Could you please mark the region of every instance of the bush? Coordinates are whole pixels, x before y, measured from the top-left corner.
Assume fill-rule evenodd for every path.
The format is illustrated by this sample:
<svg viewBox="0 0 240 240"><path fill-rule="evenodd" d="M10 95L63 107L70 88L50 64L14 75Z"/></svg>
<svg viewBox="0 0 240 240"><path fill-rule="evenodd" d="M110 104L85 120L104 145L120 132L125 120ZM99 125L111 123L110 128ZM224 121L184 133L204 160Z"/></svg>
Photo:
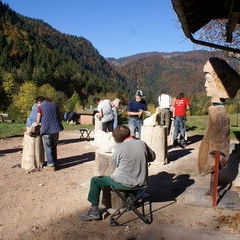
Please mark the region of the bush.
<svg viewBox="0 0 240 240"><path fill-rule="evenodd" d="M8 116L8 117L10 120L14 120L16 122L25 122L26 120L26 118L23 113L21 113L17 107L13 104L10 104L7 110Z"/></svg>

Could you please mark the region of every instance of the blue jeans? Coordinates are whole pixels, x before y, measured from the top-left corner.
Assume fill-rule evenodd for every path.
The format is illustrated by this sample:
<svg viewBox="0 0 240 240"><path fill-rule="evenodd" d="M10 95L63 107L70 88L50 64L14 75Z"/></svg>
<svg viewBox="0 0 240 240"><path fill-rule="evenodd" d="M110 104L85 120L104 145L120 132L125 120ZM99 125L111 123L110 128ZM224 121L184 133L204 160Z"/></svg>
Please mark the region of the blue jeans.
<svg viewBox="0 0 240 240"><path fill-rule="evenodd" d="M42 134L43 143L48 166L55 166L55 165L57 162L57 147L59 135L59 133L53 133L55 134L43 135Z"/></svg>
<svg viewBox="0 0 240 240"><path fill-rule="evenodd" d="M185 116L176 116L174 122L174 129L173 140L177 140L179 133L180 135L180 142L181 144L185 144L185 130L186 132L185 125L185 118L186 120Z"/></svg>
<svg viewBox="0 0 240 240"><path fill-rule="evenodd" d="M130 118L128 124L129 128L131 132L131 136L135 136L135 130L137 130L139 135L139 139L141 137L141 133L142 121L141 119Z"/></svg>

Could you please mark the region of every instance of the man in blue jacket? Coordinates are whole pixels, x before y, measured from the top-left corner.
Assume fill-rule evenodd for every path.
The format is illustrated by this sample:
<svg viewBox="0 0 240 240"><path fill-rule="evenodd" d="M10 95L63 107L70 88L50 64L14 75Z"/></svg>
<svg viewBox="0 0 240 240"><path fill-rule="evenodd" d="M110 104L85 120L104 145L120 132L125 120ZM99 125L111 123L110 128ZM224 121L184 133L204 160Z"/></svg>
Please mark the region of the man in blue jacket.
<svg viewBox="0 0 240 240"><path fill-rule="evenodd" d="M58 108L56 104L48 100L41 96L37 97L37 102L42 105L40 105L37 110L37 123L41 123L41 128L40 132L42 136L45 153L45 155L47 159L47 167L44 168L47 170L57 170L55 169L57 162L57 147L59 135L59 132L63 130L63 127L60 121L61 119L61 115Z"/></svg>

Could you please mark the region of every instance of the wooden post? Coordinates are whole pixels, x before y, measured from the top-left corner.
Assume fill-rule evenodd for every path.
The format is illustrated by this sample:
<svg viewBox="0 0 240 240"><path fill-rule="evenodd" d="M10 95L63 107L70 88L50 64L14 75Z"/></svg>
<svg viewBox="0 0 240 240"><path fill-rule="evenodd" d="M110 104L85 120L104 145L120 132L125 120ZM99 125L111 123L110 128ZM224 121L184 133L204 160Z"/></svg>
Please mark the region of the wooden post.
<svg viewBox="0 0 240 240"><path fill-rule="evenodd" d="M219 169L220 153L221 152L217 151L215 153L215 161L214 176L213 191L213 200L212 204L214 208L215 207L217 206L217 191L218 183Z"/></svg>

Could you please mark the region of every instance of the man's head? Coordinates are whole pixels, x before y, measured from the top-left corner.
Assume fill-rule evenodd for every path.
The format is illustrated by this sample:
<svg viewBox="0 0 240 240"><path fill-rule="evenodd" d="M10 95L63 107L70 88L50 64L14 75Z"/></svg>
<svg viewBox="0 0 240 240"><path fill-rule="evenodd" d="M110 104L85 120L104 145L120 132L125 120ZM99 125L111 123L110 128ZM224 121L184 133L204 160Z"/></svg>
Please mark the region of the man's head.
<svg viewBox="0 0 240 240"><path fill-rule="evenodd" d="M141 90L137 90L135 94L136 101L138 101L138 102L142 100L143 97L144 99L144 95L142 91Z"/></svg>
<svg viewBox="0 0 240 240"><path fill-rule="evenodd" d="M92 100L96 103L99 104L100 100L100 98L96 97Z"/></svg>
<svg viewBox="0 0 240 240"><path fill-rule="evenodd" d="M46 98L42 96L38 96L36 99L36 103L39 104L41 104L45 99Z"/></svg>
<svg viewBox="0 0 240 240"><path fill-rule="evenodd" d="M186 97L185 96L183 92L180 92L178 96L179 99Z"/></svg>
<svg viewBox="0 0 240 240"><path fill-rule="evenodd" d="M130 129L127 127L123 125L120 125L118 126L114 129L113 134L114 140L118 143L119 143L123 142L126 138L130 136Z"/></svg>

